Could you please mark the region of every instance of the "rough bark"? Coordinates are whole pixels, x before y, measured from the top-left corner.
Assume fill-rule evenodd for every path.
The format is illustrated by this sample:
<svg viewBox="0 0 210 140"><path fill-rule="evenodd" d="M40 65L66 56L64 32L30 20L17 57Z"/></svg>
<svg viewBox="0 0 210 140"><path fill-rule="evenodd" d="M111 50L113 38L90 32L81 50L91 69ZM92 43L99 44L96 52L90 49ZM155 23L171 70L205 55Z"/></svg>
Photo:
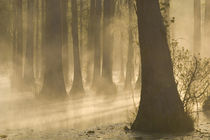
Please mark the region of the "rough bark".
<svg viewBox="0 0 210 140"><path fill-rule="evenodd" d="M159 2L158 0L137 0L138 27L139 29L139 38L141 46L142 77L142 82L141 99L139 108L137 116L132 126L132 130L151 132L177 132L190 131L194 128L192 119L185 113L183 105L178 93L173 74L172 64L168 44L167 38L166 31L160 11Z"/></svg>
<svg viewBox="0 0 210 140"><path fill-rule="evenodd" d="M45 72L44 73L44 80L43 87L41 91L41 96L56 98L59 98L64 97L67 95L64 82L63 68L62 63L62 59L61 32L62 34L61 27L61 5L60 0L46 0L46 23L44 37L44 43L45 41L43 48Z"/></svg>
<svg viewBox="0 0 210 140"><path fill-rule="evenodd" d="M78 21L77 4L77 0L71 0L71 4L72 20L72 31L73 43L73 47L74 63L74 75L73 84L70 93L70 95L75 96L79 95L84 93L84 89L83 86L81 70L80 61L79 45L78 34Z"/></svg>

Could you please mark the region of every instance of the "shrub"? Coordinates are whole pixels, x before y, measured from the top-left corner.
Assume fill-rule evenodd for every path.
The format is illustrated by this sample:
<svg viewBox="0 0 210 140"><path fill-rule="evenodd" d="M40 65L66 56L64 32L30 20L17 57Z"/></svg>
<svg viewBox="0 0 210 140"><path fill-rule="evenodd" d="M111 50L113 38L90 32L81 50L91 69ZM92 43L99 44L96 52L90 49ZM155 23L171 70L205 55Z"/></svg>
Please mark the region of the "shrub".
<svg viewBox="0 0 210 140"><path fill-rule="evenodd" d="M183 48L179 48L178 46L178 42L176 40L172 40L170 45L172 61L173 61L173 68L174 72L175 80L176 81L179 93L184 105L185 111L190 112L191 112L196 109L194 108L196 104L197 109L198 109L199 103L203 102L209 94L210 88L209 84L210 80L210 58L202 58L199 54L193 55L187 50Z"/></svg>

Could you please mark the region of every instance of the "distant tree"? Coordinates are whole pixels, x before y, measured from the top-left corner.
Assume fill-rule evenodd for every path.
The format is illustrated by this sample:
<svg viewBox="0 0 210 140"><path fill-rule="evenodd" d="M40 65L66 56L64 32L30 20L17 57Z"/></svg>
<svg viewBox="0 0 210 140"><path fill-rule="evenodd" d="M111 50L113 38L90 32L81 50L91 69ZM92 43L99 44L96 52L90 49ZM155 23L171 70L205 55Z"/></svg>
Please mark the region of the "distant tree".
<svg viewBox="0 0 210 140"><path fill-rule="evenodd" d="M45 0L46 2L46 20L44 32L44 44L43 48L44 66L44 81L43 86L41 92L41 96L43 96L55 98L65 97L67 95L64 82L63 68L62 63L62 51L61 36L62 32L61 27L61 4L60 0Z"/></svg>
<svg viewBox="0 0 210 140"><path fill-rule="evenodd" d="M34 0L28 0L27 3L27 30L26 47L26 54L25 58L24 73L24 80L26 87L30 88L34 83L34 69L33 65L34 59L33 60L34 52L34 21Z"/></svg>
<svg viewBox="0 0 210 140"><path fill-rule="evenodd" d="M112 75L112 63L113 45L113 35L110 31L110 27L114 16L115 2L114 0L104 0L103 6L104 11L103 12L103 60L102 71L102 75L104 82L108 85L106 86L110 88L108 89L113 89L113 91L116 89L114 82L113 84Z"/></svg>
<svg viewBox="0 0 210 140"><path fill-rule="evenodd" d="M12 88L13 88L20 91L22 90L23 80L22 70L23 64L23 29L23 22L22 5L22 0L18 0L13 2L13 13L14 11L13 20L13 66L12 83Z"/></svg>
<svg viewBox="0 0 210 140"><path fill-rule="evenodd" d="M193 122L184 110L183 104L179 96L173 74L172 64L167 40L166 29L164 25L162 16L160 11L159 0L137 0L137 13L138 19L139 39L141 46L141 53L142 75L142 80L141 99L138 113L136 118L132 126L132 130L151 132L178 132L189 131L193 130Z"/></svg>
<svg viewBox="0 0 210 140"><path fill-rule="evenodd" d="M100 73L101 69L101 29L103 28L101 28L102 6L102 0L96 0L96 4L95 17L94 22L95 27L94 31L95 29L94 44L94 52L95 50L94 57L94 69L93 82L93 86L96 86L98 82L98 81L101 77Z"/></svg>
<svg viewBox="0 0 210 140"><path fill-rule="evenodd" d="M78 35L78 19L77 4L77 0L71 0L71 4L72 20L72 31L73 43L73 47L74 63L74 75L73 84L70 93L70 95L76 96L80 94L83 94L84 92L83 84L82 79L81 69L80 62L79 44Z"/></svg>
<svg viewBox="0 0 210 140"><path fill-rule="evenodd" d="M95 38L95 29L94 25L97 23L95 23L96 5L96 0L90 0L90 9L89 13L88 28L88 34L87 39L88 37L87 44L87 51L86 49L87 57L87 63L86 72L87 72L86 76L86 80L88 81L92 81L92 74L91 72L93 64L94 54L93 56L94 52L94 50L95 46L94 48L95 42L94 44Z"/></svg>
<svg viewBox="0 0 210 140"><path fill-rule="evenodd" d="M62 29L62 41L63 55L63 59L64 71L64 75L66 78L65 82L66 81L68 80L69 66L69 55L68 51L69 53L68 42L68 24L67 20L68 0L61 0L62 10L61 17L62 27L61 25Z"/></svg>
<svg viewBox="0 0 210 140"><path fill-rule="evenodd" d="M85 1L81 0L80 1L80 6L79 21L80 30L79 33L79 48L80 52L81 56L80 54L81 62L81 68L83 65L83 54L84 56L83 51L84 50L83 47L84 49L83 44L83 27L84 29L83 24L83 17L84 11L83 13L84 9L84 5L83 2Z"/></svg>

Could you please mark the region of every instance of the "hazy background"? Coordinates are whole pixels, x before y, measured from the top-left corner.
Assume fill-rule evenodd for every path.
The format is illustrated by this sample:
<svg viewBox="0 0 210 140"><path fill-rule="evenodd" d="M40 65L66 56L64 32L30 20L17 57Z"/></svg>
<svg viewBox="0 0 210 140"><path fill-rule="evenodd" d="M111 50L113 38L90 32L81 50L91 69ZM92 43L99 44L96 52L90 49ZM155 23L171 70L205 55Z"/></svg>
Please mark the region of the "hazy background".
<svg viewBox="0 0 210 140"><path fill-rule="evenodd" d="M194 19L194 1L192 0L171 0L170 15L171 17L175 17L175 22L172 26L173 29L171 29L172 35L173 33L172 37L173 37L179 41L181 47L184 47L191 50L193 46L193 37ZM205 7L204 6L205 2L204 0L200 0L202 1L202 38L201 55L207 57L209 57L210 55L210 47L204 43L204 35L203 37L204 32L203 25L204 15L204 11ZM208 42L210 43L210 38Z"/></svg>

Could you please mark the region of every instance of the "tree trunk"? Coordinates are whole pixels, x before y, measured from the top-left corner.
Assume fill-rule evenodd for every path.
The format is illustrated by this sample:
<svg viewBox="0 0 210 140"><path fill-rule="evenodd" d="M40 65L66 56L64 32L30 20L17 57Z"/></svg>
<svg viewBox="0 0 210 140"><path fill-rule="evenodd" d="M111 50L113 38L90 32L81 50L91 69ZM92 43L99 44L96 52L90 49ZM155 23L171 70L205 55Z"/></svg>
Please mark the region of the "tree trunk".
<svg viewBox="0 0 210 140"><path fill-rule="evenodd" d="M193 50L194 54L196 54L200 53L201 49L201 1L199 0L194 0L194 39Z"/></svg>
<svg viewBox="0 0 210 140"><path fill-rule="evenodd" d="M112 19L114 15L114 9L115 5L113 0L104 0L104 9L103 26L103 61L102 72L102 76L104 81L107 85L108 87L112 87L114 89L116 88L113 82L112 77L112 63L113 45L113 36L111 32L110 31L110 26L112 22Z"/></svg>
<svg viewBox="0 0 210 140"><path fill-rule="evenodd" d="M35 62L34 60L35 64L34 66L36 67L34 69L35 79L37 79L39 74L38 75L39 71L39 64L38 66L39 62L39 57L38 53L39 49L39 9L40 11L39 6L39 2L41 1L37 0L35 3L36 5L34 9L35 9L34 12L34 16L36 17L35 22L35 28L36 32L35 37L35 44L34 42L35 46L35 51L34 55L36 56L34 56Z"/></svg>
<svg viewBox="0 0 210 140"><path fill-rule="evenodd" d="M61 18L62 24L62 40L63 54L63 58L64 72L64 76L66 80L64 81L68 81L69 71L69 63L68 58L69 60L69 55L68 51L69 53L68 42L68 30L67 15L68 4L68 0L61 0L62 10L62 14L61 16L62 20Z"/></svg>
<svg viewBox="0 0 210 140"><path fill-rule="evenodd" d="M77 0L71 0L71 4L72 18L72 29L73 45L74 62L74 78L72 87L70 93L70 95L76 96L80 94L83 94L84 92L83 84L82 79L81 70L79 52L79 48L78 31L78 21L77 4Z"/></svg>
<svg viewBox="0 0 210 140"><path fill-rule="evenodd" d="M94 44L95 49L94 58L94 73L93 82L93 86L97 86L97 84L100 78L101 78L100 75L100 65L101 60L100 57L101 59L100 53L101 55L101 23L102 7L102 0L96 0L96 13L95 17L94 22L98 24L95 24L95 33L94 40L95 46Z"/></svg>
<svg viewBox="0 0 210 140"><path fill-rule="evenodd" d="M23 25L22 8L22 0L16 0L14 3L15 14L14 21L14 38L13 43L14 47L13 54L13 61L14 72L13 76L14 81L11 83L13 83L12 87L17 90L20 91L22 90L23 80L22 74L23 62L23 29Z"/></svg>
<svg viewBox="0 0 210 140"><path fill-rule="evenodd" d="M62 59L61 32L62 34L61 27L61 5L60 0L46 0L46 23L44 36L45 44L43 49L44 59L44 64L45 68L44 79L43 87L41 91L41 96L43 96L55 98L65 97L67 95L64 82L63 68L62 65Z"/></svg>
<svg viewBox="0 0 210 140"><path fill-rule="evenodd" d="M87 71L86 77L86 81L90 82L92 79L91 74L92 76L91 69L92 71L92 66L93 62L92 64L94 58L93 55L94 57L93 53L94 55L94 50L95 46L94 48L95 42L94 44L95 38L94 40L95 36L95 29L94 25L96 24L94 20L95 16L96 2L96 0L90 0L90 15L88 25L88 43L86 52L87 54L87 62L86 73Z"/></svg>
<svg viewBox="0 0 210 140"><path fill-rule="evenodd" d="M17 47L17 23L16 25L17 17L17 6L16 1L12 1L13 16L12 19L13 33L12 38L13 36L12 41L12 70L11 81L11 85L12 89L15 89L16 85L16 63Z"/></svg>
<svg viewBox="0 0 210 140"><path fill-rule="evenodd" d="M84 56L83 51L83 0L80 0L80 24L79 22L80 26L80 44L79 42L80 46L79 44L80 55L81 63L81 67L83 67L83 54Z"/></svg>
<svg viewBox="0 0 210 140"><path fill-rule="evenodd" d="M132 81L134 70L133 57L134 53L133 42L132 44L133 40L132 27L131 23L132 19L132 14L133 10L132 9L133 5L133 1L129 0L131 1L128 1L129 9L129 27L128 31L129 37L128 55L128 58L126 68L126 76L125 85L125 89L128 89L132 87Z"/></svg>
<svg viewBox="0 0 210 140"><path fill-rule="evenodd" d="M178 132L189 131L193 130L193 122L191 118L185 113L184 109L183 104L179 96L175 82L170 54L168 44L167 38L166 31L160 11L159 0L137 0L138 30L139 28L139 39L141 46L142 77L142 82L141 99L138 113L136 118L132 126L132 130L151 132Z"/></svg>
<svg viewBox="0 0 210 140"><path fill-rule="evenodd" d="M28 0L27 3L27 33L27 37L26 52L24 70L24 77L25 87L28 86L30 86L27 88L32 88L30 87L34 85L34 72L33 61L34 51L33 53L34 47L34 32L33 34L34 28L34 17L33 19L34 11L34 0Z"/></svg>

